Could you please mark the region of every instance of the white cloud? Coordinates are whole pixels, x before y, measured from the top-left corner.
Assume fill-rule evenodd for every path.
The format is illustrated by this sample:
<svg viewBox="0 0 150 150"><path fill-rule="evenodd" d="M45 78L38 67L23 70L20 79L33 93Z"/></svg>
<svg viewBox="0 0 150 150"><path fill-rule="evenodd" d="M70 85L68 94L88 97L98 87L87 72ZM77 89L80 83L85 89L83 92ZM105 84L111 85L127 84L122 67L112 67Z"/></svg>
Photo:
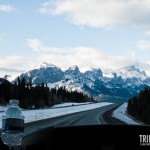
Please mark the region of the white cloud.
<svg viewBox="0 0 150 150"><path fill-rule="evenodd" d="M67 48L63 48L53 47L47 46L37 39L27 39L26 43L27 45L34 53L33 55L29 56L11 55L13 56L0 57L0 76L2 77L6 74L13 75L29 70L36 66L40 63L45 62L54 64L62 68L65 68L70 66L77 65L80 67L90 66L93 67L97 67L102 69L107 68L117 69L119 68L137 63L136 55L135 52L131 52L128 56L119 56L109 55L95 48L89 47L79 46L81 47Z"/></svg>
<svg viewBox="0 0 150 150"><path fill-rule="evenodd" d="M36 65L34 64L37 63L36 59L32 57L27 56L13 55L11 56L0 57L0 77L2 77L7 74L10 75L15 75L19 73L21 73L26 70L30 69L31 64L32 65ZM34 60L36 61L33 61Z"/></svg>
<svg viewBox="0 0 150 150"><path fill-rule="evenodd" d="M43 4L39 10L39 12L43 14L56 15L64 15L66 19L67 20L74 24L79 25L104 28L123 27L127 27L134 28L145 31L150 30L150 1L148 0L54 0L47 0L47 2L43 3Z"/></svg>
<svg viewBox="0 0 150 150"><path fill-rule="evenodd" d="M149 41L143 40L141 40L137 42L137 47L142 50L150 49L150 39Z"/></svg>
<svg viewBox="0 0 150 150"><path fill-rule="evenodd" d="M20 68L20 66L21 66L27 61L23 59L25 58L22 56L14 55L12 56L0 57L0 68L5 68L10 67L8 68L16 69L16 70Z"/></svg>
<svg viewBox="0 0 150 150"><path fill-rule="evenodd" d="M47 47L42 44L42 42L37 39L27 39L26 41L28 46L34 51L36 52L49 53L50 51L51 54L55 54L60 55L67 54L67 48L65 52L63 49L54 47Z"/></svg>
<svg viewBox="0 0 150 150"><path fill-rule="evenodd" d="M148 30L144 32L146 35L150 35L150 30Z"/></svg>
<svg viewBox="0 0 150 150"><path fill-rule="evenodd" d="M116 69L121 67L133 64L135 64L137 61L134 53L133 52L131 56L129 53L129 56L119 56L109 55L97 49L89 47L85 47L65 48L58 48L47 46L45 46L42 42L37 39L29 39L27 40L27 44L31 49L32 51L36 52L37 56L37 62L45 62L52 63L61 67L66 67L74 65L77 65L81 67L87 66L105 68L112 68Z"/></svg>
<svg viewBox="0 0 150 150"><path fill-rule="evenodd" d="M9 5L0 4L0 12L10 12L14 10L13 6Z"/></svg>

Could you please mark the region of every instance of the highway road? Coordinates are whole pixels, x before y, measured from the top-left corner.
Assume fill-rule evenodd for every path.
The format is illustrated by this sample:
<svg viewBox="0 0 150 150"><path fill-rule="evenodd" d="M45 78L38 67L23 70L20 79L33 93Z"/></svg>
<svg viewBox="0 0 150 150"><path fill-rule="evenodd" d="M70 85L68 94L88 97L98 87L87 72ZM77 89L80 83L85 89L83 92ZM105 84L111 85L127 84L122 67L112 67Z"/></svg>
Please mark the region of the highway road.
<svg viewBox="0 0 150 150"><path fill-rule="evenodd" d="M25 125L25 135L26 135L40 129L51 126L60 127L71 126L88 125L95 125L106 124L111 123L122 124L124 123L116 119L111 117L111 111L120 105L120 104L115 103L117 104L113 104L105 106L95 109L87 111L76 113L64 116L53 118L43 120L34 122L33 123L29 123ZM107 113L108 111L109 113L109 114ZM108 119L108 123L107 121Z"/></svg>

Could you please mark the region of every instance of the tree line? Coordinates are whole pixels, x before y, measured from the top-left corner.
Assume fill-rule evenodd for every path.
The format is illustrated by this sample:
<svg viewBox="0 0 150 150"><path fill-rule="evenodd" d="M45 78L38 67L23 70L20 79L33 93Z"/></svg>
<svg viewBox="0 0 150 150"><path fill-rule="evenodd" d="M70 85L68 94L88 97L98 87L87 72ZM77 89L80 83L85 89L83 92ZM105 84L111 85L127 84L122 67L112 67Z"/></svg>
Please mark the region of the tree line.
<svg viewBox="0 0 150 150"><path fill-rule="evenodd" d="M150 88L146 87L145 89L139 92L138 96L136 96L128 100L128 105L127 110L128 114L129 114L139 120L147 124L150 124Z"/></svg>
<svg viewBox="0 0 150 150"><path fill-rule="evenodd" d="M65 88L67 87L52 88L50 89L45 83L34 85L33 86L32 80L30 77L28 81L24 78L23 77L21 81L19 77L18 77L16 82L13 84L6 82L1 83L0 86L0 104L3 105L8 104L9 100L12 99L18 99L22 108L32 108L32 107L36 108L40 108L52 106L52 105L61 103L66 102L78 102L76 103L85 102L90 102L95 100L91 97L88 97L88 96L81 92L75 91L70 91Z"/></svg>

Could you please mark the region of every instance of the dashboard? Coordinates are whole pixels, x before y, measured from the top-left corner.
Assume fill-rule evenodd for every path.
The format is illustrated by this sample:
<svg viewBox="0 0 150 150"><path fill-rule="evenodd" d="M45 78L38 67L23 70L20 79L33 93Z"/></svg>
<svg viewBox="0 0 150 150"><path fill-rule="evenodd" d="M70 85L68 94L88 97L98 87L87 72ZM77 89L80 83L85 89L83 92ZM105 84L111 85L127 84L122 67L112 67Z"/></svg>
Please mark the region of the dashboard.
<svg viewBox="0 0 150 150"><path fill-rule="evenodd" d="M77 150L81 149L86 150L84 149L97 150L125 150L129 149L134 148L134 150L143 149L150 149L150 139L143 140L142 136L146 135L150 135L150 127L148 126L122 125L91 125L89 126L79 126L63 127L59 127L57 128L53 127L41 128L34 132L25 136L22 141L21 150L35 150L33 149L40 150L68 150L77 149ZM7 150L8 148L7 146L3 145L1 141L0 142L0 150Z"/></svg>

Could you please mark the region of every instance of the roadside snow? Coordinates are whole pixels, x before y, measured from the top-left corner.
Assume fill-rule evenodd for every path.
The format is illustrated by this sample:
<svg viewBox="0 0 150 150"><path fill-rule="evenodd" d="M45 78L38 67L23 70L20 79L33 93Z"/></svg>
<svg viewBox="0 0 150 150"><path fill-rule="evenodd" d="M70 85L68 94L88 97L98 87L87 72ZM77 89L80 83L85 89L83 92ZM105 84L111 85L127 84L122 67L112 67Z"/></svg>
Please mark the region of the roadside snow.
<svg viewBox="0 0 150 150"><path fill-rule="evenodd" d="M60 116L74 113L83 111L90 110L104 106L112 104L113 103L104 102L100 102L102 103L95 103L84 105L80 105L67 107L53 108L45 109L31 110L27 110L23 111L23 113L25 117L25 123L32 122L37 120L41 120L43 119L56 117ZM0 127L1 129L2 121L2 116L3 112L0 112Z"/></svg>
<svg viewBox="0 0 150 150"><path fill-rule="evenodd" d="M65 107L71 106L84 105L90 104L92 102L88 102L84 103L65 103L59 104L52 106L52 108Z"/></svg>
<svg viewBox="0 0 150 150"><path fill-rule="evenodd" d="M124 122L128 124L139 125L143 124L141 123L136 121L129 117L126 111L127 107L127 103L125 103L123 104L114 111L112 116L115 118L116 118L123 121Z"/></svg>

